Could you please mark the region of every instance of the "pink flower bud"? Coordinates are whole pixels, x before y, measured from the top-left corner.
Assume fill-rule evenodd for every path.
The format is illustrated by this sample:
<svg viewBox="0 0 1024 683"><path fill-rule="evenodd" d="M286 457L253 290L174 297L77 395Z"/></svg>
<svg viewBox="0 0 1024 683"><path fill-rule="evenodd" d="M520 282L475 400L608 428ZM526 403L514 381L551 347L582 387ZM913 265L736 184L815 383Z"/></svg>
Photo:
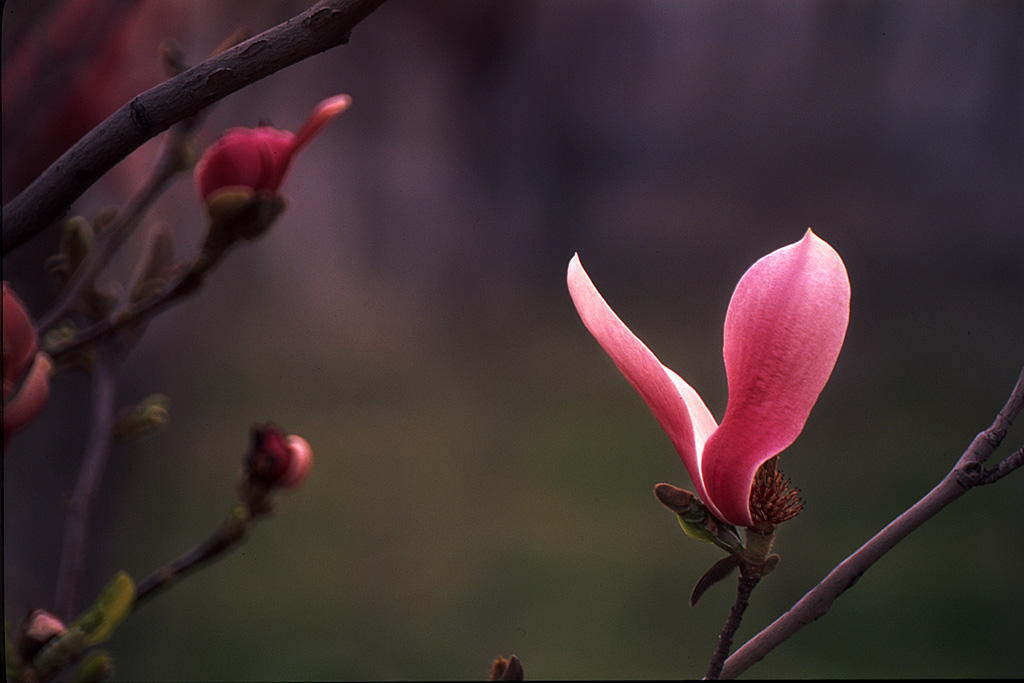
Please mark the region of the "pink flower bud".
<svg viewBox="0 0 1024 683"><path fill-rule="evenodd" d="M291 490L297 489L308 477L312 467L312 450L307 441L298 435L285 436L280 429L272 425L258 426L253 427L253 444L246 462L249 475L252 479L266 485Z"/></svg>
<svg viewBox="0 0 1024 683"><path fill-rule="evenodd" d="M18 643L18 654L25 660L31 661L42 649L45 645L67 633L67 629L63 622L51 613L41 609L36 609L31 613L22 626Z"/></svg>
<svg viewBox="0 0 1024 683"><path fill-rule="evenodd" d="M63 635L67 630L62 621L50 613L44 610L37 609L30 615L25 632L25 635L29 638L40 643L44 643L53 637Z"/></svg>
<svg viewBox="0 0 1024 683"><path fill-rule="evenodd" d="M246 188L256 193L277 193L283 182L294 155L335 116L351 106L351 96L342 94L323 100L313 111L297 134L267 126L255 128L232 128L205 151L195 170L195 180L198 193L204 202L209 202L211 195L225 188Z"/></svg>
<svg viewBox="0 0 1024 683"><path fill-rule="evenodd" d="M295 435L289 435L287 439L290 455L290 459L288 467L278 482L279 487L289 490L295 490L303 484L310 474L313 462L312 451L308 442L302 437Z"/></svg>
<svg viewBox="0 0 1024 683"><path fill-rule="evenodd" d="M30 424L43 409L49 394L49 376L52 366L49 356L38 349L38 335L23 304L5 281L2 288L3 322L2 326L3 346L3 436L5 445L12 434Z"/></svg>

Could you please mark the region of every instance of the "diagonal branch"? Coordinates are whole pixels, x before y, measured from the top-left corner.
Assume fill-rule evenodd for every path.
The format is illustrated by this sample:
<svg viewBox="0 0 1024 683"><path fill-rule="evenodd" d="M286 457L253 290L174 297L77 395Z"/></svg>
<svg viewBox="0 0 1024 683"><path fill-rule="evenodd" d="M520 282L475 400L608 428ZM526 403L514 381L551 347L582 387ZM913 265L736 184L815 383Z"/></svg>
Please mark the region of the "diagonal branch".
<svg viewBox="0 0 1024 683"><path fill-rule="evenodd" d="M799 630L824 615L839 596L854 585L863 573L901 540L971 488L989 482L993 472L1008 473L1020 457L1017 451L997 467L985 471L983 464L1004 438L1010 425L1024 406L1024 371L1023 369L1009 399L990 427L978 434L956 465L935 488L841 563L789 610L736 651L726 662L721 675L723 679L735 678Z"/></svg>
<svg viewBox="0 0 1024 683"><path fill-rule="evenodd" d="M352 29L385 0L320 0L313 7L291 19L215 56L135 97L80 140L22 192L3 207L3 255L8 254L62 216L74 200L127 155L151 138L216 101L292 64L346 42Z"/></svg>

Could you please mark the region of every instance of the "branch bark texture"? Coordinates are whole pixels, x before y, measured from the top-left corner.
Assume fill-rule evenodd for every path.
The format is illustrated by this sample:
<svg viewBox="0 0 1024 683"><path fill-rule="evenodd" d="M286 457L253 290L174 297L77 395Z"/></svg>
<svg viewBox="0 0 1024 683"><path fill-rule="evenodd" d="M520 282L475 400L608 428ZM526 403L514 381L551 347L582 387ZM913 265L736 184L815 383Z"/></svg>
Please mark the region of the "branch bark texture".
<svg viewBox="0 0 1024 683"><path fill-rule="evenodd" d="M971 488L989 482L983 464L1001 442L1012 422L1024 406L1024 371L1022 371L1008 401L989 428L979 433L953 469L932 491L888 525L829 573L830 574L783 615L736 651L725 663L721 675L723 679L735 678L799 630L824 615L839 596L854 585L864 572L901 540ZM1005 461L1010 464L1017 457L1015 452Z"/></svg>
<svg viewBox="0 0 1024 683"><path fill-rule="evenodd" d="M218 100L292 64L346 42L351 30L385 0L321 0L305 12L201 63L135 97L80 140L22 192L3 207L3 251L6 255L61 217L75 200L122 159L149 139Z"/></svg>

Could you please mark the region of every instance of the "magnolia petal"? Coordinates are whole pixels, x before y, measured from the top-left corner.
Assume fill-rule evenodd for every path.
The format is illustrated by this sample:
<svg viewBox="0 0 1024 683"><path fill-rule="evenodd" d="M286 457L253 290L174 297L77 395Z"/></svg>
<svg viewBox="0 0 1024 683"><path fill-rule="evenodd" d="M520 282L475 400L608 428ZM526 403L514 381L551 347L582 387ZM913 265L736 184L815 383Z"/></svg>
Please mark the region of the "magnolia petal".
<svg viewBox="0 0 1024 683"><path fill-rule="evenodd" d="M695 390L672 370L663 366L663 368L675 384L678 391L688 407L694 434L694 439L697 453L701 454L708 438L718 428L718 424L711 412ZM700 465L700 457L698 457L698 469Z"/></svg>
<svg viewBox="0 0 1024 683"><path fill-rule="evenodd" d="M49 394L49 378L53 365L48 355L43 352L38 352L25 377L24 381L19 389L3 407L3 438L5 446L12 434L25 428L41 413L47 402Z"/></svg>
<svg viewBox="0 0 1024 683"><path fill-rule="evenodd" d="M263 190L270 191L267 187L268 172L266 168L268 160L274 157L266 150L265 133L260 133L261 129L233 128L206 150L196 167L194 174L198 194L206 202L216 192L224 188L238 186L245 186L256 192Z"/></svg>
<svg viewBox="0 0 1024 683"><path fill-rule="evenodd" d="M754 476L759 466L795 441L833 368L844 339L849 317L850 286L845 266L833 248L808 230L803 239L761 258L744 274L733 295L725 321L724 352L729 391L727 410L719 429L707 440L701 464L707 491L720 509L726 522L750 527L749 496Z"/></svg>
<svg viewBox="0 0 1024 683"><path fill-rule="evenodd" d="M2 323L3 351L3 375L6 389L8 382L13 383L20 377L36 354L38 343L36 330L23 303L5 280L2 284L2 303L3 319Z"/></svg>
<svg viewBox="0 0 1024 683"><path fill-rule="evenodd" d="M290 457L288 467L277 483L279 487L288 490L294 490L301 486L309 476L313 463L313 456L311 446L303 437L296 435L290 435L286 438Z"/></svg>
<svg viewBox="0 0 1024 683"><path fill-rule="evenodd" d="M296 136L295 146L296 150L302 147L313 137L332 119L349 108L352 102L352 97L344 93L323 100L316 106L302 126Z"/></svg>
<svg viewBox="0 0 1024 683"><path fill-rule="evenodd" d="M258 192L278 193L289 170L299 146L295 134L270 127L262 127L257 129L259 146L258 150L262 158L261 172L258 182L253 188Z"/></svg>
<svg viewBox="0 0 1024 683"><path fill-rule="evenodd" d="M717 514L717 509L705 490L700 470L699 457L704 442L715 428L714 418L695 390L677 375L663 365L651 351L638 339L618 317L599 293L575 254L569 265L567 279L569 290L583 323L608 354L632 386L638 391L670 438L683 461L700 498Z"/></svg>

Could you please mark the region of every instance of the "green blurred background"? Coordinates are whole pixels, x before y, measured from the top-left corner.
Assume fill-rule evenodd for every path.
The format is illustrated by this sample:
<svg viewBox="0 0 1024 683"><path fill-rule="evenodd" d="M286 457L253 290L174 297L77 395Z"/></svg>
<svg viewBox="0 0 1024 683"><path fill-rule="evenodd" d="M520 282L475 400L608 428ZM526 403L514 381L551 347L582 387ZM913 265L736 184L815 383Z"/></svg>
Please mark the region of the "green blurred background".
<svg viewBox="0 0 1024 683"><path fill-rule="evenodd" d="M715 587L691 610L688 593L720 551L687 541L651 491L661 480L688 487L684 468L654 418L580 323L564 286L565 267L576 250L611 306L663 361L696 387L719 418L727 402L720 333L732 288L755 259L813 230L841 253L850 274L854 300L845 348L805 430L780 463L802 492L807 509L779 532L780 567L757 589L736 641L742 643L785 611L833 567L937 483L1004 403L1024 360L1024 6L1020 2L682 3L654 2L437 2L391 0L356 28L349 44L273 75L214 107L199 137L204 147L228 127L268 122L293 131L321 98L348 91L355 102L299 159L284 189L291 206L266 239L233 252L196 297L154 321L127 366L120 393L124 403L161 391L173 400L169 429L116 451L98 510L85 596L97 593L117 568L139 579L208 535L228 510L251 423L268 419L309 439L316 457L312 478L231 554L140 609L109 642L120 680L483 679L495 656L518 654L530 679L701 677L734 597L733 582ZM766 678L1019 676L1024 670L1022 476L968 493L887 555L821 619L770 654L749 675ZM87 383L81 376L62 376L45 416L4 455L5 618L52 600L66 491L72 488L86 428ZM95 52L120 40L125 52L103 79L108 112L159 80L156 45L173 36L196 62L238 24L261 31L299 12L303 2L92 3L107 21L75 34L83 46L31 75L42 83L72 84ZM28 110L4 94L4 202L17 190L16 176L50 139L48 129L31 131L66 88L40 85ZM38 316L50 302L40 264L56 243L49 233L4 261L4 272ZM173 224L178 255L190 254L202 234L201 210L187 179L169 190L150 217ZM60 15L50 4L8 2L4 8L4 81L20 47ZM92 189L74 209L86 215L128 196L155 150L151 142ZM1019 424L996 455L1006 456L1024 442Z"/></svg>

